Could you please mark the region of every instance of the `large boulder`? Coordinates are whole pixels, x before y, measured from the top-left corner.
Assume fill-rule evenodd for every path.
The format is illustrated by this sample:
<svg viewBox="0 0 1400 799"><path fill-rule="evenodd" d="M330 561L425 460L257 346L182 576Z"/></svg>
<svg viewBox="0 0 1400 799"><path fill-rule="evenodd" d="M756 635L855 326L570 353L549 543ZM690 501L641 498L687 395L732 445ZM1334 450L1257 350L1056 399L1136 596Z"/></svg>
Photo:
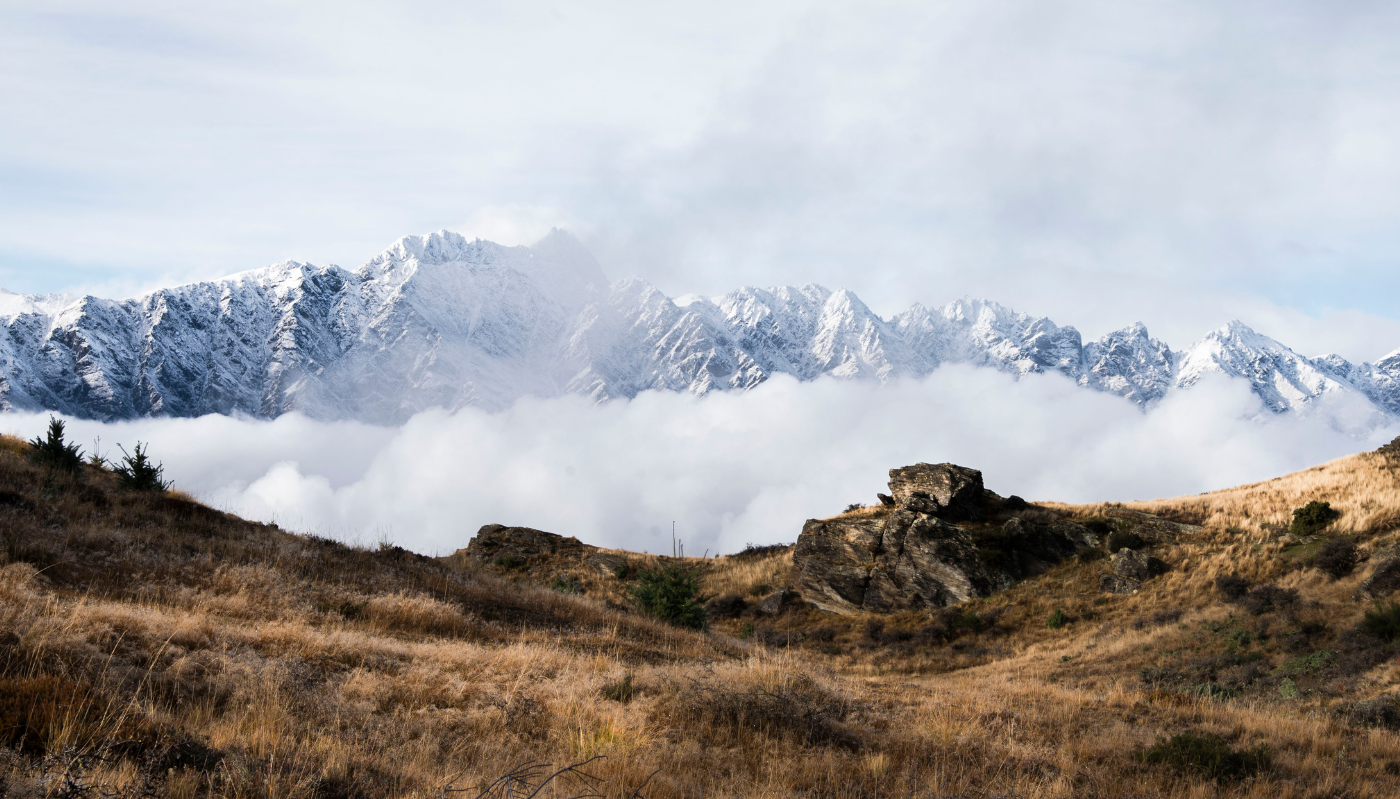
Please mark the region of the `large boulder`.
<svg viewBox="0 0 1400 799"><path fill-rule="evenodd" d="M886 612L944 607L1003 589L1016 580L1040 572L1086 548L1099 544L1097 535L1048 511L1027 507L1024 502L1009 504L983 488L979 471L947 464L919 464L891 471L891 500L881 514L807 521L794 550L793 586L802 598L817 608L833 613Z"/></svg>
<svg viewBox="0 0 1400 799"><path fill-rule="evenodd" d="M913 465L890 470L889 485L895 508L953 518L973 515L984 500L983 478L980 471L947 463L939 464L918 463Z"/></svg>
<svg viewBox="0 0 1400 799"><path fill-rule="evenodd" d="M595 549L583 544L576 538L563 536L525 527L511 527L498 524L486 524L478 532L469 542L465 552L468 559L480 563L489 563L512 567L522 567L533 565L542 559L557 555L581 557Z"/></svg>

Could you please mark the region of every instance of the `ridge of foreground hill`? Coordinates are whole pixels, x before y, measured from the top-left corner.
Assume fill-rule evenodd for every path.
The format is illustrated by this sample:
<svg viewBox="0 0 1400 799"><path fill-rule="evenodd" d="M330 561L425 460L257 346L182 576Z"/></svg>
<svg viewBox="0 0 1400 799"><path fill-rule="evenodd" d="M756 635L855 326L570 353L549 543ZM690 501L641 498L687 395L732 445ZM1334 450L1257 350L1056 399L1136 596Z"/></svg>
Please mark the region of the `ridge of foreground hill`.
<svg viewBox="0 0 1400 799"><path fill-rule="evenodd" d="M583 770L599 779L591 792L611 797L1349 797L1375 799L1400 795L1399 648L1361 625L1369 604L1352 599L1400 539L1400 456L1387 452L1359 454L1271 482L1179 500L1058 508L1083 522L1158 517L1201 526L1152 550L1172 568L1131 595L1100 594L1105 560L1077 557L994 595L933 611L833 616L798 607L716 621L706 633L673 629L597 599L544 589L508 566L422 557L394 547L358 548L237 519L177 494L123 493L110 473L89 466L72 478L33 466L22 441L5 437L0 444L0 773L9 796L350 797L475 795L522 764L592 762ZM785 580L792 550L779 548L704 561L708 591L747 595ZM1335 580L1308 564L1326 539L1353 538L1368 559L1355 573ZM1227 747L1220 761L1242 767L1211 771L1158 745L1188 731ZM1313 499L1330 501L1343 515L1316 537L1288 538L1291 510ZM1216 577L1237 576L1252 586L1234 602L1219 592ZM561 797L590 791L559 783Z"/></svg>

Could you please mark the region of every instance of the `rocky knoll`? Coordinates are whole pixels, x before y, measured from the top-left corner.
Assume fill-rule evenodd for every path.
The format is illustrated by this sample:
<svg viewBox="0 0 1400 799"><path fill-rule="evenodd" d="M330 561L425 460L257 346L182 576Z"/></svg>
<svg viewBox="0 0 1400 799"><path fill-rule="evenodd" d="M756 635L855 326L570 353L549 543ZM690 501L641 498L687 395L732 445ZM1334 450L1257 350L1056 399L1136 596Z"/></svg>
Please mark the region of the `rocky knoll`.
<svg viewBox="0 0 1400 799"><path fill-rule="evenodd" d="M1100 537L1083 526L1015 497L1004 498L984 488L981 471L950 464L919 464L890 470L890 495L880 495L881 506L859 510L826 520L810 520L805 524L795 548L792 584L802 599L823 610L836 613L881 612L941 607L1001 590L1017 580L1043 571L1080 551L1098 545Z"/></svg>

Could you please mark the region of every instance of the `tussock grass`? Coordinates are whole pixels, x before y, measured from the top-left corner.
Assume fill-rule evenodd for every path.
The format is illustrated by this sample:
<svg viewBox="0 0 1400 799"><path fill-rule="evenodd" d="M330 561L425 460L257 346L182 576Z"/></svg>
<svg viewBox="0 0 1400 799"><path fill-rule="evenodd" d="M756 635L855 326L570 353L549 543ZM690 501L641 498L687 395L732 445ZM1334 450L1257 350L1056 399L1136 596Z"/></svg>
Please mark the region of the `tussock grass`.
<svg viewBox="0 0 1400 799"><path fill-rule="evenodd" d="M0 722L25 733L0 740L0 771L12 795L56 795L65 773L96 794L195 797L440 797L444 787L483 786L527 762L569 764L602 754L590 767L606 797L693 797L1249 797L1378 799L1396 795L1400 736L1364 720L1390 718L1384 712L1351 712L1353 699L1381 702L1400 688L1400 668L1385 661L1336 681L1340 634L1361 624L1365 608L1349 599L1365 570L1337 579L1278 556L1284 545L1267 535L1211 527L1153 545L1174 569L1131 596L1100 598L1095 587L1105 561L1066 563L993 597L939 612L844 620L800 610L758 623L750 641L678 629L589 597L570 595L387 547L370 551L248 523L172 494L122 492L104 471L85 466L77 478L54 478L25 459L23 445L0 439L0 481L13 497L0 505L0 529L18 543L0 551ZM1293 700L1257 692L1226 700L1143 682L1142 670L1171 668L1230 647L1276 659L1299 658ZM1144 757L1152 747L1188 730L1235 752L1269 751L1268 766L1232 782ZM758 558L705 560L704 591L743 593L790 570L791 550ZM1213 579L1226 573L1300 593L1297 607L1253 616L1219 595ZM1267 623L1279 635L1239 643ZM1300 635L1314 643L1296 653L1286 648ZM1357 535L1368 552L1383 533ZM1064 623L1053 630L1044 622L1057 607ZM1347 497L1325 498L1348 515Z"/></svg>

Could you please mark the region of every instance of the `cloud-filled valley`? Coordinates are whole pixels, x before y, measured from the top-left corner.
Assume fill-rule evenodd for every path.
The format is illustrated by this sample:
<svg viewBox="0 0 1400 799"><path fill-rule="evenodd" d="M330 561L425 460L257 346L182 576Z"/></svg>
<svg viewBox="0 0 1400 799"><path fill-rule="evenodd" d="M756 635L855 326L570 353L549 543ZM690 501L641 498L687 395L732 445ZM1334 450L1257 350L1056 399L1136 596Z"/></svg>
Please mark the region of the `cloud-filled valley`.
<svg viewBox="0 0 1400 799"><path fill-rule="evenodd" d="M446 553L464 545L480 525L492 522L532 526L602 545L657 552L668 548L673 519L689 554L728 552L753 543L793 541L804 519L834 514L853 502L873 502L890 468L920 461L949 461L980 468L992 490L1033 499L1076 501L1123 500L1199 492L1273 476L1386 442L1400 431L1395 423L1361 432L1349 421L1356 410L1339 401L1321 404L1306 414L1265 414L1246 381L1210 374L1191 391L1172 394L1146 412L1116 396L1084 391L1059 374L1013 377L991 370L953 365L921 378L879 383L826 378L803 383L782 374L749 391L693 395L649 390L631 399L597 403L579 396L521 400L501 412L426 410L399 427L316 421L291 413L270 421L212 415L191 419L154 418L115 423L69 420L70 438L109 455L144 440L179 487L218 507L293 529L369 544L386 539L419 552ZM5 428L28 437L40 433L47 415L6 414Z"/></svg>

